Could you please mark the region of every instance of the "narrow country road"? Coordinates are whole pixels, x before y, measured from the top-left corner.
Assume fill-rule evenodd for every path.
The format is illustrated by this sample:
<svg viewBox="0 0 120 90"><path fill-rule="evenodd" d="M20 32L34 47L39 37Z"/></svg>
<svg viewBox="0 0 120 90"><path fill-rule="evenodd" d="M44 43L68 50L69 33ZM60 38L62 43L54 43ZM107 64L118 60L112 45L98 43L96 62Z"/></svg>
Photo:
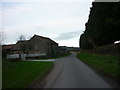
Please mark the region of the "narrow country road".
<svg viewBox="0 0 120 90"><path fill-rule="evenodd" d="M91 69L86 65L76 58L76 53L72 53L72 55L65 57L59 59L54 61L55 65L54 69L50 72L48 76L45 78L44 83L47 83L44 86L44 88L111 88L104 80Z"/></svg>

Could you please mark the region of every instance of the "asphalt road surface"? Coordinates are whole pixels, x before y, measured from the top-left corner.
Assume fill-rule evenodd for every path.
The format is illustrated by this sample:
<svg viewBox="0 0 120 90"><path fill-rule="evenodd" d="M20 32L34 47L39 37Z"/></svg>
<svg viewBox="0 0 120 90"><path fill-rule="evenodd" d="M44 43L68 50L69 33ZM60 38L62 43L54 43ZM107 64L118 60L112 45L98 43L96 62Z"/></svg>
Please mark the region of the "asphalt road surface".
<svg viewBox="0 0 120 90"><path fill-rule="evenodd" d="M90 68L86 65L76 58L76 53L72 53L72 55L65 57L59 59L54 61L55 65L55 67L53 69L45 79L43 82L45 83L44 88L111 88L111 86L107 83L97 74ZM39 86L40 85L36 86L39 87Z"/></svg>

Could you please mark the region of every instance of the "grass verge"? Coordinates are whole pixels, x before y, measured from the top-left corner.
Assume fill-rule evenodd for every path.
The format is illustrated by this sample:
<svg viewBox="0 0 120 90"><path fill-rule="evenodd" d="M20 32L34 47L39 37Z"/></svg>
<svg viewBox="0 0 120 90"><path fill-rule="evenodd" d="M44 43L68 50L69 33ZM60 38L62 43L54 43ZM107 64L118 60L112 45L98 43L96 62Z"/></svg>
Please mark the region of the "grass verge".
<svg viewBox="0 0 120 90"><path fill-rule="evenodd" d="M4 60L3 61L3 67L2 76L3 74L2 80L3 78L2 83L2 88L26 88L30 86L28 85L31 85L34 80L36 80L39 76L39 78L43 78L47 73L51 68L52 70L53 64L53 62L40 62L34 61L36 62L30 61L23 61L11 62Z"/></svg>
<svg viewBox="0 0 120 90"><path fill-rule="evenodd" d="M79 59L92 67L97 70L113 78L117 81L119 81L120 80L120 76L118 75L120 75L119 70L120 72L120 66L118 64L118 58L114 56L104 55L93 54L89 53L82 52L77 54L77 58L79 58Z"/></svg>

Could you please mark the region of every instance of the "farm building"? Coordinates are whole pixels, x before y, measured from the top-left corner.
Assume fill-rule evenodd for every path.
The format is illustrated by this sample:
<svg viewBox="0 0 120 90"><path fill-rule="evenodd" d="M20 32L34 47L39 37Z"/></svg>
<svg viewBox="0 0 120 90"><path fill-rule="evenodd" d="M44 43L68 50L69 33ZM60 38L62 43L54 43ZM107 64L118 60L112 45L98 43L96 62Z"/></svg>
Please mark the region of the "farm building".
<svg viewBox="0 0 120 90"><path fill-rule="evenodd" d="M11 55L13 58L13 55L17 58L20 56L18 55L22 55L22 57L43 57L41 56L48 57L53 57L58 56L59 50L58 51L59 47L58 49L58 43L57 43L49 38L37 35L35 35L29 40L18 41L13 47L12 47L10 51L12 53L9 55L8 56L9 59Z"/></svg>

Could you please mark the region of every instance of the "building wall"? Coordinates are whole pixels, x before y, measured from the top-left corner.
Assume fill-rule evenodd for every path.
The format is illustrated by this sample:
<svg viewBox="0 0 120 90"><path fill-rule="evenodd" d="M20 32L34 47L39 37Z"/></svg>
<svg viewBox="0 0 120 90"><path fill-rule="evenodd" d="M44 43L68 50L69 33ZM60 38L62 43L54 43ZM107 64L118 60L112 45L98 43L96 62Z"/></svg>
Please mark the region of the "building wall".
<svg viewBox="0 0 120 90"><path fill-rule="evenodd" d="M53 43L47 43L46 47L47 45L46 51L47 49L47 56L49 57L53 57L58 56L58 45Z"/></svg>
<svg viewBox="0 0 120 90"><path fill-rule="evenodd" d="M40 38L34 37L36 38L32 38L30 41L31 46L32 44L32 49L30 53L32 53L37 54L35 53L41 54L39 53L43 54L41 53L47 53L46 50L46 43L39 39Z"/></svg>
<svg viewBox="0 0 120 90"><path fill-rule="evenodd" d="M40 40L40 38L35 37L31 39L30 42L33 46L33 48L31 52L31 53L35 52L33 53L44 53L48 56L46 57L51 57L58 56L58 44L44 41Z"/></svg>

